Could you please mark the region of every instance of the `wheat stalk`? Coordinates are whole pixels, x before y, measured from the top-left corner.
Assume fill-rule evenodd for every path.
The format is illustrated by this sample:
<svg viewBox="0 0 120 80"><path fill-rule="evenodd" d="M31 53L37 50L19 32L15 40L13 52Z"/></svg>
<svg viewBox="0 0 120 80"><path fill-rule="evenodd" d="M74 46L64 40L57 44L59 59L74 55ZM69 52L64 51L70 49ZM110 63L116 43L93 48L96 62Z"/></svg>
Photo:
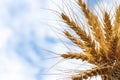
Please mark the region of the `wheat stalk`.
<svg viewBox="0 0 120 80"><path fill-rule="evenodd" d="M72 33L67 30L66 30L63 32L67 38L73 42L73 44L77 45L80 48L84 49L82 53L80 52L67 52L63 54L62 54L59 56L65 59L81 59L82 61L86 61L91 64L94 64L96 67L89 70L84 71L78 74L73 74L72 78L70 79L75 80L81 80L90 78L94 76L100 75L102 80L119 80L120 78L120 5L117 7L114 16L114 20L112 25L112 19L111 21L110 16L107 11L104 11L103 16L103 20L101 23L98 18L99 15L96 15L88 9L85 3L81 0L77 0L77 4L83 13L84 17L86 18L86 22L88 25L88 27L92 33L93 34L87 34L87 32L83 29L82 29L81 25L77 24L78 23L74 20L64 12L61 13L60 16L63 22L68 25L68 28L75 32L78 37L78 38L72 35ZM93 35L93 39L92 37L91 35Z"/></svg>

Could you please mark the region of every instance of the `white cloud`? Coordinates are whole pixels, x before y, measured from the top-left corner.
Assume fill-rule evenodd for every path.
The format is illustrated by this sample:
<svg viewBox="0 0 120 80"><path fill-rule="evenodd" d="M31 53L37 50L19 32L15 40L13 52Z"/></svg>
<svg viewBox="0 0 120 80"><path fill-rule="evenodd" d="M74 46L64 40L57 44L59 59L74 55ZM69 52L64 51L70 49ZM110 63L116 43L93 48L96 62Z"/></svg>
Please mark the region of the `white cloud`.
<svg viewBox="0 0 120 80"><path fill-rule="evenodd" d="M38 14L42 13L39 10L39 4L43 4L38 2L37 0L32 1L34 0L29 1L31 0L0 0L0 20L0 80L37 80L37 77L36 79L38 73L39 67L31 64L25 60L21 55L20 57L17 51L16 52L16 48L18 45L19 41L25 40L25 41L29 41L31 40L30 35L31 37L31 31L38 30L38 32L39 32L38 28L35 28L40 26L42 30L44 30L40 37L44 38L46 34L44 31L47 32L44 27L41 27L39 21L42 16ZM14 8L21 7L19 6L20 2L22 4L26 3L24 7L26 6L28 11L24 10L19 13L15 12L16 16L12 16L11 10ZM34 63L35 61L35 64L39 64L40 67L40 59L35 53L32 49L31 52L30 54L26 53L23 53L28 55L26 56L33 60ZM25 47L28 47L25 49L31 49L28 45L30 45L26 42L25 43ZM14 10L19 12L19 10L18 9ZM36 36L39 37L39 35ZM24 47L23 45L22 47ZM24 55L22 56L24 57Z"/></svg>
<svg viewBox="0 0 120 80"><path fill-rule="evenodd" d="M4 28L4 26L3 26L1 27L0 28L0 49L3 49L3 46L4 48L8 40L12 34L12 33L8 28Z"/></svg>
<svg viewBox="0 0 120 80"><path fill-rule="evenodd" d="M37 73L37 69L34 69L33 67L29 67L31 66L25 62L25 61L20 59L16 54L9 51L9 53L4 51L1 51L0 56L0 80L37 80L33 77L35 76L33 75Z"/></svg>

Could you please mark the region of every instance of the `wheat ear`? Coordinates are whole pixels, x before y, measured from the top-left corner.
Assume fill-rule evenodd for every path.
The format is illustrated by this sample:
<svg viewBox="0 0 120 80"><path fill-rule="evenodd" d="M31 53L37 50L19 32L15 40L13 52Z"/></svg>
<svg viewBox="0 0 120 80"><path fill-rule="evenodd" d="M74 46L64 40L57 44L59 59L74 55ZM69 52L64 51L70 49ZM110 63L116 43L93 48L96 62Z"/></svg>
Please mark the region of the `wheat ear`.
<svg viewBox="0 0 120 80"><path fill-rule="evenodd" d="M89 61L89 57L88 57L85 55L81 53L72 52L68 52L64 54L61 54L61 58L62 57L66 59L80 59L84 61Z"/></svg>
<svg viewBox="0 0 120 80"><path fill-rule="evenodd" d="M87 24L88 22L89 26L93 32L93 34L97 42L98 41L100 44L100 48L101 46L106 54L108 49L105 45L106 44L102 42L106 40L104 38L103 29L101 23L99 21L97 16L92 13L89 9L87 9L86 5L83 1L82 3L82 0L78 0L78 4L81 8L85 16L88 21Z"/></svg>
<svg viewBox="0 0 120 80"><path fill-rule="evenodd" d="M109 14L105 11L104 16L104 26L105 36L106 38L105 39L107 43L109 43L108 46L110 44L109 41L110 42L112 34L112 27L110 18Z"/></svg>
<svg viewBox="0 0 120 80"><path fill-rule="evenodd" d="M112 33L112 27L110 18L109 14L105 11L104 16L104 24L105 38L105 43L108 48L109 49L111 45L110 45ZM106 53L105 55L108 59L108 54L110 53ZM108 52L107 50L106 52Z"/></svg>
<svg viewBox="0 0 120 80"><path fill-rule="evenodd" d="M90 53L83 53L71 52L66 52L68 53L61 54L61 57L65 59L81 59L83 61L87 61L92 64L98 64L96 60L95 62L94 59L91 55L88 54ZM87 54L87 55L86 56L86 54Z"/></svg>
<svg viewBox="0 0 120 80"><path fill-rule="evenodd" d="M108 70L112 67L108 66L105 66L107 67L96 67L90 70L88 70L79 74L75 75L72 76L72 80L80 80L87 79L87 78L99 75L103 75L108 74Z"/></svg>
<svg viewBox="0 0 120 80"><path fill-rule="evenodd" d="M115 14L114 27L113 28L114 34L112 35L117 34L118 34L119 37L118 31L119 33L120 23L120 4L116 10Z"/></svg>

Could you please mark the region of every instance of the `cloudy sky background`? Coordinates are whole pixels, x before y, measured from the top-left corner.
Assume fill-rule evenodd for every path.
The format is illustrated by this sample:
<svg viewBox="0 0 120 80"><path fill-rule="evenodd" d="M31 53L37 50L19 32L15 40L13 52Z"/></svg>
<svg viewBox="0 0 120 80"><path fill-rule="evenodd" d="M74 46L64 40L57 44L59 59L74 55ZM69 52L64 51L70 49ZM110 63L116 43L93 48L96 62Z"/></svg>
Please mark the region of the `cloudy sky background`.
<svg viewBox="0 0 120 80"><path fill-rule="evenodd" d="M52 26L56 26L57 21L56 17L53 13L55 12L51 10L58 10L59 7L56 5L60 4L59 0L51 0L53 1L47 0L0 0L0 80L55 80L59 77L57 75L55 79L55 76L47 75L43 75L41 74L45 74L47 70L48 69L58 61L61 59L48 59L49 57L56 56L56 55L46 51L43 49L47 49L52 51L56 51L60 53L68 50L58 38L54 31L49 27ZM95 4L93 6L96 6L96 3L93 1L95 0L91 0L91 4ZM69 65L64 65L67 63L63 63L64 67L66 67ZM109 0L105 2L110 4ZM58 33L60 30L59 28L59 30Z"/></svg>

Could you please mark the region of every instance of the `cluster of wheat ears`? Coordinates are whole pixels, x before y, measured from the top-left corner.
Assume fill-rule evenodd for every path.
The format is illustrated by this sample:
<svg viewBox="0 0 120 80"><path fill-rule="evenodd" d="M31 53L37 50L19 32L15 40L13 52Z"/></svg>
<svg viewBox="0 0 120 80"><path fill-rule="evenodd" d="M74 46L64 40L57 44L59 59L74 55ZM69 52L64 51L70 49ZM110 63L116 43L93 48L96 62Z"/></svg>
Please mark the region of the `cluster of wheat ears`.
<svg viewBox="0 0 120 80"><path fill-rule="evenodd" d="M82 25L82 26L78 24L70 17L64 12L63 12L60 14L61 18L66 25L73 31L75 32L75 33L78 37L75 36L70 33L69 30L64 30L64 33L66 37L70 40L77 46L83 50L83 52L67 52L63 54L62 54L59 56L65 59L81 59L82 61L86 61L91 64L93 64L97 67L92 68L92 69L81 72L77 74L73 74L71 79L74 80L80 80L87 79L94 76L100 75L102 80L120 80L120 29L120 6L117 6L113 18L114 19L112 23L109 13L106 11L103 12L103 22L99 21L98 16L99 15L96 15L91 11L88 9L86 3L81 0L77 0L77 4L83 13L86 19L86 23L88 24L89 32L90 30L91 34L87 34L87 32L81 27L84 27L84 25Z"/></svg>

